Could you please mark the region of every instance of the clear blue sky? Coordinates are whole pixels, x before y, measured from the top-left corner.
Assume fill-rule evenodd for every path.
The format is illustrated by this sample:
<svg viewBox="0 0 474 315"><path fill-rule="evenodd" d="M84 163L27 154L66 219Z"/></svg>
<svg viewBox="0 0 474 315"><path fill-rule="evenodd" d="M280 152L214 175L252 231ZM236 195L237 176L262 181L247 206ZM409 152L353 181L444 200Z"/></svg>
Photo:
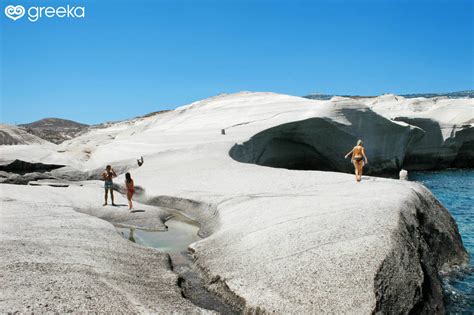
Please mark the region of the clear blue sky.
<svg viewBox="0 0 474 315"><path fill-rule="evenodd" d="M65 1L29 0L1 0L1 120L7 123L24 123L47 117L60 117L87 123L95 123L128 118L162 109L172 108L217 94L241 91L270 91L295 95L305 95L313 92L370 95L385 93L443 92L474 89L473 34L474 2L469 0L431 1L416 0L412 1L272 1L128 0ZM35 6L59 5L77 3L86 6L86 19L40 19L36 24L23 19L16 21L8 20L2 11L9 4Z"/></svg>

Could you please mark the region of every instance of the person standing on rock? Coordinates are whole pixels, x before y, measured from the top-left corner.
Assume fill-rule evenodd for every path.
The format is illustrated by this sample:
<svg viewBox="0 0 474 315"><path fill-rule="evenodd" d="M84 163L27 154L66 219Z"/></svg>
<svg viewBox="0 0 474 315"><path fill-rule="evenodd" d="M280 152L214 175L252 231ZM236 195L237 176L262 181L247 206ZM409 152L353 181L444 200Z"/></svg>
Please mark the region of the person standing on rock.
<svg viewBox="0 0 474 315"><path fill-rule="evenodd" d="M143 164L144 162L144 159L142 155L140 159L137 159L137 163L140 168Z"/></svg>
<svg viewBox="0 0 474 315"><path fill-rule="evenodd" d="M367 164L368 164L368 160L365 154L365 149L364 149L362 140L358 140L356 145L350 152L345 155L345 158L352 154L351 161L355 167L355 171L356 181L359 182L361 181L363 171L363 167ZM364 162L365 159L365 164Z"/></svg>
<svg viewBox="0 0 474 315"><path fill-rule="evenodd" d="M128 171L125 175L125 184L127 191L127 198L129 206L129 210L132 210L133 205L132 202L132 197L134 193L134 182L132 178L131 179L131 175Z"/></svg>
<svg viewBox="0 0 474 315"><path fill-rule="evenodd" d="M105 203L102 205L105 206L107 205L108 193L109 190L110 192L112 204L114 207L115 205L114 201L113 188L113 181L112 179L117 176L117 175L110 165L107 165L105 171L102 173L102 177L104 181L105 195Z"/></svg>

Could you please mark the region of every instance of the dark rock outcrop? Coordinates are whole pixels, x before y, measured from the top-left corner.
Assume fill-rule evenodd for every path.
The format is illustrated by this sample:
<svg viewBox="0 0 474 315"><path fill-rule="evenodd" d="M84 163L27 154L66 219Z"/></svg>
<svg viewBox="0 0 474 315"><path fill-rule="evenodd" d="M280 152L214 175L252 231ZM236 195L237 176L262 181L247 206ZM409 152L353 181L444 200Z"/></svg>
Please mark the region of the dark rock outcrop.
<svg viewBox="0 0 474 315"><path fill-rule="evenodd" d="M8 172L13 173L19 174L23 174L35 172L42 173L46 172L63 167L65 165L48 164L29 162L24 161L16 159L12 162L0 165L0 171Z"/></svg>
<svg viewBox="0 0 474 315"><path fill-rule="evenodd" d="M84 131L90 126L69 120L56 118L46 118L31 123L19 125L22 127L29 133L53 143L59 144L66 140L72 139Z"/></svg>

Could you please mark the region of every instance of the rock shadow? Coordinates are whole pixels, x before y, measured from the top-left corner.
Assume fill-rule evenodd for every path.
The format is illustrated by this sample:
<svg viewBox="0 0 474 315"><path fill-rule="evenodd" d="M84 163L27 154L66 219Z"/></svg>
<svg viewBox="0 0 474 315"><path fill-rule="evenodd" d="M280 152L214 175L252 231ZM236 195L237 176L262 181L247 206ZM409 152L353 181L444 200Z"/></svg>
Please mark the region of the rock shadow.
<svg viewBox="0 0 474 315"><path fill-rule="evenodd" d="M365 108L356 109L341 109L339 112L350 124L343 124L330 119L317 117L284 124L262 131L243 143L234 145L228 153L236 161L271 167L299 170L314 170L353 173L354 168L349 159L344 159L345 154L354 147L358 139L363 139L369 163L364 169L364 173L369 175L390 176L395 176L403 166L403 162L408 144L424 135L422 130L393 122Z"/></svg>

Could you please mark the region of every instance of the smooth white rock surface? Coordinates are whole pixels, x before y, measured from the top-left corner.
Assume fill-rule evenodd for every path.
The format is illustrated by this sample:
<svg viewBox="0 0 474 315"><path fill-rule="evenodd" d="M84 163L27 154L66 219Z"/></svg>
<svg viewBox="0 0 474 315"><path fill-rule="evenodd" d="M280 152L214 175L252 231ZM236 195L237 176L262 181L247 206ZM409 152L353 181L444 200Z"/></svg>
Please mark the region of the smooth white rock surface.
<svg viewBox="0 0 474 315"><path fill-rule="evenodd" d="M435 282L437 269L465 262L467 257L452 219L444 208L437 204L429 192L414 183L364 176L362 183L356 183L353 175L329 172L291 170L266 167L236 161L228 154L234 145L244 143L260 132L288 123L317 118L330 122L332 130L346 132L347 147L339 145L337 152L329 152L325 158L339 159L353 147L352 138L374 139L366 142L369 158L393 168L406 154L410 140L423 134L419 127L389 120L396 107L400 114L422 112L433 119L454 124L472 124L472 100L459 100L460 108L471 118L461 115L443 116L435 103L423 100L419 105L409 99L399 104L394 96L383 96L368 101L337 98L327 101L317 101L279 94L242 92L235 94L218 96L154 116L115 124L108 128L94 130L58 146L56 153L82 171L99 172L108 164L128 167L135 181L144 191L136 197L142 202L175 207L201 222L206 239L191 245L198 263L209 280L209 287L238 306L250 311L261 310L282 313L320 312L325 313L370 313L381 309L408 313L420 300L419 292L427 275L423 275L421 252ZM433 300L426 301L425 310L440 311L439 287L434 286ZM423 231L432 228L443 236L443 246L430 243ZM402 145L390 147L391 141L384 140L381 131L389 133L398 129ZM433 219L427 227L418 221L421 214ZM14 153L19 158L28 159L27 150ZM359 125L368 121L364 117L372 117L361 135ZM136 158L145 157L145 164L138 169ZM381 284L389 289L383 295L388 301L381 297ZM42 162L47 163L50 158L45 156ZM221 129L226 129L226 135L221 135ZM327 143L324 152L331 148Z"/></svg>

